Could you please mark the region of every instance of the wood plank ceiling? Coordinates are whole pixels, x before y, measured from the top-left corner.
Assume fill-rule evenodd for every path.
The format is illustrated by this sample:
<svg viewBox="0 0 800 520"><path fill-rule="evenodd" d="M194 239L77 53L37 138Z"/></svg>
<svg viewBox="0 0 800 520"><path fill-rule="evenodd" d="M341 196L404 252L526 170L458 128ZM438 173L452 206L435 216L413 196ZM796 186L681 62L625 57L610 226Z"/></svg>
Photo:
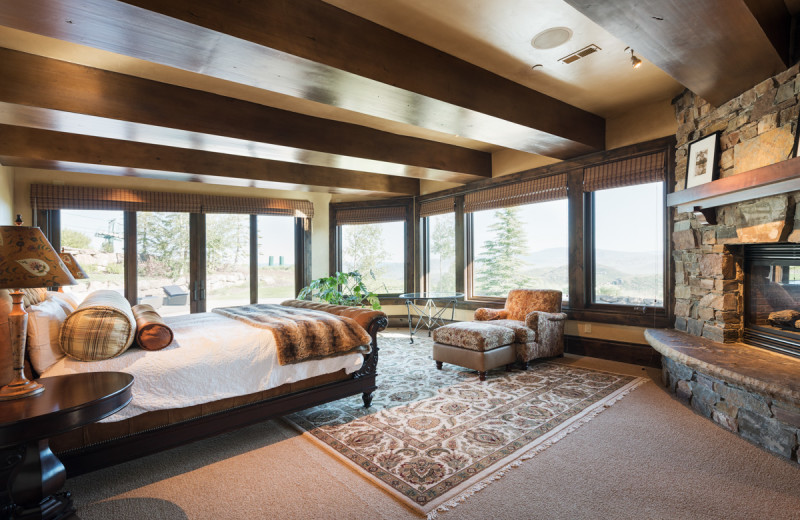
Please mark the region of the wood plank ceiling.
<svg viewBox="0 0 800 520"><path fill-rule="evenodd" d="M605 118L319 0L168 0L0 0L0 41L10 42L0 53L0 163L11 166L347 194L378 196L414 195L420 193L420 179L464 183L492 177L491 152L508 148L564 160L605 148ZM674 37L667 32L621 31L619 20L629 21L623 0L600 2L566 0L590 18L636 42L636 48L682 82L724 97L740 87L717 89L681 72L698 66L670 64L663 50ZM82 63L69 53L97 52L97 62L127 60L202 79L188 84L114 71L114 67ZM774 39L763 37L753 54L771 56L767 64L747 75L747 82L759 81L782 63ZM771 35L764 8L748 10L746 0L734 0L746 6L741 31L760 30ZM288 103L263 103L218 93L232 86L264 93ZM672 17L689 0L670 2ZM723 38L707 44L716 49L729 41ZM24 42L45 42L31 51ZM49 46L59 51L49 54L38 49ZM719 52L704 59L703 64L718 57Z"/></svg>

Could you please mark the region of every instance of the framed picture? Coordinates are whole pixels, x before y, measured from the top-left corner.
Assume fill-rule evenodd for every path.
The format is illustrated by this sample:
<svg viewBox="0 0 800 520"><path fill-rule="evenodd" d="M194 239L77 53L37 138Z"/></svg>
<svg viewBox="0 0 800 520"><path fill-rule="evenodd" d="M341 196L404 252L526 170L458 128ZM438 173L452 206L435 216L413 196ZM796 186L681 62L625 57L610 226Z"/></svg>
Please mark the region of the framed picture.
<svg viewBox="0 0 800 520"><path fill-rule="evenodd" d="M711 181L716 179L718 175L719 149L719 138L720 132L716 132L703 138L697 140L689 144L689 152L688 165L686 179L686 188L694 187Z"/></svg>

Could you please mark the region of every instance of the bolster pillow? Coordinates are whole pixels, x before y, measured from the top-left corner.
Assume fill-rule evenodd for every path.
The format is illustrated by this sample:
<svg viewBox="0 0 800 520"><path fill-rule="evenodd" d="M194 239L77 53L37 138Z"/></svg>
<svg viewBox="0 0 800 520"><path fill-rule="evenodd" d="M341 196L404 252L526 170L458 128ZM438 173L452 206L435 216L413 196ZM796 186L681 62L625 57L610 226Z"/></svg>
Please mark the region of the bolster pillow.
<svg viewBox="0 0 800 520"><path fill-rule="evenodd" d="M82 361L91 361L109 359L120 355L133 343L136 330L136 324L130 304L121 294L110 290L99 290L88 295L75 311L70 314L61 326L60 335L61 348L67 356Z"/></svg>
<svg viewBox="0 0 800 520"><path fill-rule="evenodd" d="M132 307L132 311L136 322L136 342L138 346L146 350L153 351L162 349L168 346L173 340L173 332L169 326L165 324L162 318L150 304L139 304Z"/></svg>

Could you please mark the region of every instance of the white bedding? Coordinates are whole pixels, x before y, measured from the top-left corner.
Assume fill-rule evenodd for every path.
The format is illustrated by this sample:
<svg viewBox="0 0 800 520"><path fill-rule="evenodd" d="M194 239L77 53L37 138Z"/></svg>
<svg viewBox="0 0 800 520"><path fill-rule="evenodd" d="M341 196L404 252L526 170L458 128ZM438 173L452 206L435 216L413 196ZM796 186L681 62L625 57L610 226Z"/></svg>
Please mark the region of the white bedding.
<svg viewBox="0 0 800 520"><path fill-rule="evenodd" d="M356 353L282 366L278 364L273 332L214 313L197 314L163 318L174 331L174 343L159 351L147 351L133 346L120 356L105 361L83 362L64 357L44 372L41 377L46 377L84 372L115 371L127 372L134 376L133 397L129 405L101 422L120 421L148 411L185 407L269 389L285 384L345 369L348 374L362 367L363 355Z"/></svg>

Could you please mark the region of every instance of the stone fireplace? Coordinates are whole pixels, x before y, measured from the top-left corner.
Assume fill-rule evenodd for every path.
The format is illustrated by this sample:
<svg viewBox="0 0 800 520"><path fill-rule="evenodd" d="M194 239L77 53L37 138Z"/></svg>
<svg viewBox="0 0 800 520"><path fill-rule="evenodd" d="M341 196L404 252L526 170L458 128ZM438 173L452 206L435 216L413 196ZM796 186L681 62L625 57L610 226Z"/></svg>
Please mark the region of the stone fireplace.
<svg viewBox="0 0 800 520"><path fill-rule="evenodd" d="M651 345L663 355L663 383L692 408L725 428L783 457L797 462L800 437L800 313L792 314L800 302L800 195L797 184L785 183L793 188L743 189L744 195L731 196L720 187L743 182L727 180L741 174L740 179L753 178L753 171L772 165L770 175L779 170L783 180L800 177L800 159L795 159L795 137L798 123L800 81L797 65L716 108L687 91L673 101L678 123L676 151L675 192L684 190L689 143L719 131L720 156L718 165L721 181L707 191L716 194L718 202L698 206L702 211L685 211L696 197L672 197L683 211L673 211L672 255L674 271L674 329L648 329L646 336Z"/></svg>
<svg viewBox="0 0 800 520"><path fill-rule="evenodd" d="M673 231L675 278L675 329L722 343L743 342L774 349L800 356L800 329L794 334L786 327L779 327L769 323L769 313L800 307L800 225L794 219L798 193L790 193L717 208L717 225L711 225L689 213L678 214ZM758 340L758 332L772 332L775 341ZM788 342L780 342L783 336Z"/></svg>
<svg viewBox="0 0 800 520"><path fill-rule="evenodd" d="M800 244L800 212L796 211L800 191L759 197L732 204L717 206L699 215L688 212L675 212L672 238L675 275L674 298L675 329L718 342L740 342L744 340L744 245L749 244ZM785 161L795 155L795 136L799 111L800 77L796 66L767 80L717 108L687 90L673 101L678 123L676 150L675 191L684 190L689 143L719 131L720 156L718 166L721 178L733 177L761 167Z"/></svg>

